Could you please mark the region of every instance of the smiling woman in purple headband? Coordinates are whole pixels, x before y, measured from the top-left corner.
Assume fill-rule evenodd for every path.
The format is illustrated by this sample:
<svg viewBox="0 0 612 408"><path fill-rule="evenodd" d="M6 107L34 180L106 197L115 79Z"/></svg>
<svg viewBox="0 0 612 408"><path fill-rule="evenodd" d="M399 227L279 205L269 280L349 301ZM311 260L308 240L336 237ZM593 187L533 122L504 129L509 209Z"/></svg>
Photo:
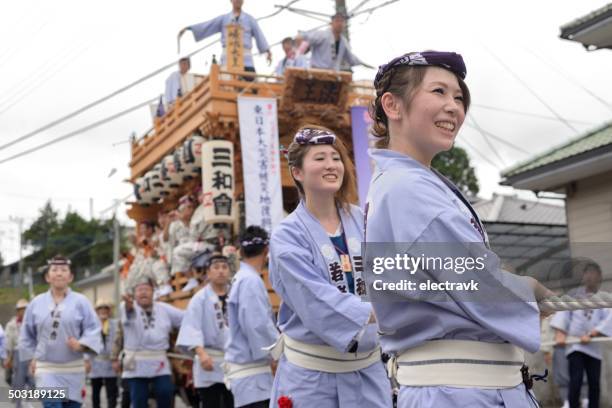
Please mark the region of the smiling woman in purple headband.
<svg viewBox="0 0 612 408"><path fill-rule="evenodd" d="M361 242L363 238L363 212L351 203L356 194L352 165L346 148L341 138L329 129L310 126L299 129L288 149L288 160L290 171L301 198L298 207L276 227L271 238L270 251L270 277L273 288L282 300L277 323L283 334L273 350L273 356L280 359L274 382L271 407L276 407L279 399L283 396L292 400L293 407L350 407L391 408L391 387L384 370L371 305L360 300L364 287L361 271Z"/></svg>
<svg viewBox="0 0 612 408"><path fill-rule="evenodd" d="M390 268L372 278L395 283L394 278L409 279L416 285L411 289L388 291L376 289L377 284L367 288L377 319L383 352L392 356L388 366L391 375L400 385L397 407L526 407L537 406L535 398L523 382L524 351L536 352L540 343L539 312L535 300L550 293L533 278L518 276L502 270L498 258L490 249L486 231L476 212L455 185L431 167L431 160L439 153L451 149L469 108L471 97L465 81L466 68L461 55L451 52L426 51L405 54L380 67L375 80L376 98L370 109L374 123L372 131L377 140L377 148L369 152L377 167L371 181L366 210L365 240L367 244L364 263L366 280L370 285L368 276L382 243L401 256L451 259L451 265L422 265L409 273L399 267ZM481 259L482 268L457 267L462 259ZM442 290L434 290L430 282L445 284ZM454 284L471 282L473 290Z"/></svg>

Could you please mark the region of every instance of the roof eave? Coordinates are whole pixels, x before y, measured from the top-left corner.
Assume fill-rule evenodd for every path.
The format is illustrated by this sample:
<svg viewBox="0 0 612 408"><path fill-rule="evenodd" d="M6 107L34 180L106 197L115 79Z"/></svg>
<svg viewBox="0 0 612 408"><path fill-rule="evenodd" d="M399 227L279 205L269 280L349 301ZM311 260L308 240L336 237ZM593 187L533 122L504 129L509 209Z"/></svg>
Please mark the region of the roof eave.
<svg viewBox="0 0 612 408"><path fill-rule="evenodd" d="M587 50L593 50L605 48L612 48L612 9L609 11L591 20L583 22L575 26L565 27L561 28L560 38L581 43Z"/></svg>
<svg viewBox="0 0 612 408"><path fill-rule="evenodd" d="M596 149L556 162L521 173L505 177L500 184L514 187L515 188L536 191L558 191L571 182L599 174L607 171L612 170L612 144Z"/></svg>

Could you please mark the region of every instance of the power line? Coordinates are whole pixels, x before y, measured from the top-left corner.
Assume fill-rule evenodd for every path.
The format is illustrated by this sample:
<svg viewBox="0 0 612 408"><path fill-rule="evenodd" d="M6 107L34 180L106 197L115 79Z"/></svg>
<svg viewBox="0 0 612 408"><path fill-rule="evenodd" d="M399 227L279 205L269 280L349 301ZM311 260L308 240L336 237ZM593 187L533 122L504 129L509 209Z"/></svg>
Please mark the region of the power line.
<svg viewBox="0 0 612 408"><path fill-rule="evenodd" d="M0 150L5 149L15 144L28 139L33 136L58 125L122 93L176 65L176 59L174 61L161 67L146 75L120 88L115 91L84 106L68 114L45 125L13 140L5 144L0 146ZM220 38L205 45L186 55L186 57L190 57L219 42ZM256 20L259 21L272 17L280 13L283 9L280 9L266 16L261 17ZM290 5L300 0L292 0L287 4ZM4 162L1 160L0 164Z"/></svg>
<svg viewBox="0 0 612 408"><path fill-rule="evenodd" d="M368 9L363 10L359 12L352 14L351 17L354 17L363 14L372 12L379 8L381 8L388 5L396 2L400 0L389 0L376 6L372 7Z"/></svg>
<svg viewBox="0 0 612 408"><path fill-rule="evenodd" d="M60 72L73 61L85 52L90 47L85 47L78 52L69 59L66 60L49 74L49 71L43 77L42 75L37 77L37 81L34 81L16 92L4 101L2 103L9 102L9 104L1 108L0 115L1 115L9 110L35 91L42 85L46 83ZM14 101L10 100L14 98Z"/></svg>
<svg viewBox="0 0 612 408"><path fill-rule="evenodd" d="M462 143L464 143L473 150L484 160L496 168L501 171L501 167L496 163L491 160L484 154L473 145L472 144L468 142L466 138L461 138Z"/></svg>
<svg viewBox="0 0 612 408"><path fill-rule="evenodd" d="M362 0L354 9L349 12L349 16L351 16L355 13L363 6L371 0Z"/></svg>
<svg viewBox="0 0 612 408"><path fill-rule="evenodd" d="M504 144L511 148L527 155L530 155L531 153L514 144L513 144L498 136L486 130L481 127L475 128L477 127L468 123L465 123L467 126L475 129L494 139L499 142Z"/></svg>
<svg viewBox="0 0 612 408"><path fill-rule="evenodd" d="M498 152L489 139L487 134L485 134L473 115L471 113L470 117L476 129L482 136L484 138L490 149L497 157L500 160L505 167L507 165L506 164L503 158Z"/></svg>
<svg viewBox="0 0 612 408"><path fill-rule="evenodd" d="M149 104L159 99L156 97L146 101L96 122L61 136L50 141L26 150L4 159L0 160L0 165L18 158L37 151L54 144L92 129L123 116Z"/></svg>
<svg viewBox="0 0 612 408"><path fill-rule="evenodd" d="M533 55L550 68L552 69L569 81L580 88L603 105L610 111L612 112L612 104L606 101L602 98L586 87L572 76L562 70L548 59L544 58L531 49L525 47L526 51L527 51Z"/></svg>
<svg viewBox="0 0 612 408"><path fill-rule="evenodd" d="M472 103L469 107L475 107L507 113L538 118L543 119L549 120L558 121L557 117L540 114L535 113L516 110L491 106L489 105ZM596 123L574 119L567 119L566 117L566 121L578 124L589 125L593 125Z"/></svg>
<svg viewBox="0 0 612 408"><path fill-rule="evenodd" d="M273 6L279 8L299 14L302 14L307 16L326 17L327 19L331 18L331 15L325 13L307 10L305 9L291 7L287 6L279 5L275 5Z"/></svg>
<svg viewBox="0 0 612 408"><path fill-rule="evenodd" d="M517 81L527 89L529 93L541 102L557 119L564 124L574 132L577 133L578 131L566 120L559 114L542 98L518 75L501 59L487 47L483 45L486 51L497 60L499 64L503 66Z"/></svg>

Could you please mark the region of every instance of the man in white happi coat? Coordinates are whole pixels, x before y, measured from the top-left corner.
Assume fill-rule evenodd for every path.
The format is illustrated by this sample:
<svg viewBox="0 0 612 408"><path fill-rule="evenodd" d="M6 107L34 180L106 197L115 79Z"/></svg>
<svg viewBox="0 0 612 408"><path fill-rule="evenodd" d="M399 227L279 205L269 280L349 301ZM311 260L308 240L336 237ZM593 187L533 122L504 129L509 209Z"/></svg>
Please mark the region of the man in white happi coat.
<svg viewBox="0 0 612 408"><path fill-rule="evenodd" d="M170 335L171 331L180 327L184 312L166 303L154 301L153 298L155 282L144 274L134 287L133 296L129 295L124 296L124 301L121 306L121 323L123 327L123 337L124 345L122 363L123 369L122 378L127 379L133 408L147 408L150 385L154 390L155 398L158 407L171 407L174 399L174 387L171 376L171 367L166 352L169 347Z"/></svg>

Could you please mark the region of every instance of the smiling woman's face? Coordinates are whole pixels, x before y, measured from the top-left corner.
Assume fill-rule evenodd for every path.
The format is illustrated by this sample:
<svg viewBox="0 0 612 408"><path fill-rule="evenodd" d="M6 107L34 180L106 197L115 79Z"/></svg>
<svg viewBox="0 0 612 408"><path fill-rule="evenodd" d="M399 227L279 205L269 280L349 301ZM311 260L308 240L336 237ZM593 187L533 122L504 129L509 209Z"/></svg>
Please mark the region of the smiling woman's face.
<svg viewBox="0 0 612 408"><path fill-rule="evenodd" d="M296 167L292 168L294 178L302 184L306 197L311 193L319 194L323 193L336 194L342 185L344 174L344 166L340 155L332 145L315 145L310 147L305 155L301 169Z"/></svg>
<svg viewBox="0 0 612 408"><path fill-rule="evenodd" d="M410 144L426 156L432 157L441 152L452 148L456 136L465 119L465 108L463 100L463 94L455 75L448 70L436 67L429 67L426 72L422 82L415 92L405 112L401 117L400 134L408 139Z"/></svg>

